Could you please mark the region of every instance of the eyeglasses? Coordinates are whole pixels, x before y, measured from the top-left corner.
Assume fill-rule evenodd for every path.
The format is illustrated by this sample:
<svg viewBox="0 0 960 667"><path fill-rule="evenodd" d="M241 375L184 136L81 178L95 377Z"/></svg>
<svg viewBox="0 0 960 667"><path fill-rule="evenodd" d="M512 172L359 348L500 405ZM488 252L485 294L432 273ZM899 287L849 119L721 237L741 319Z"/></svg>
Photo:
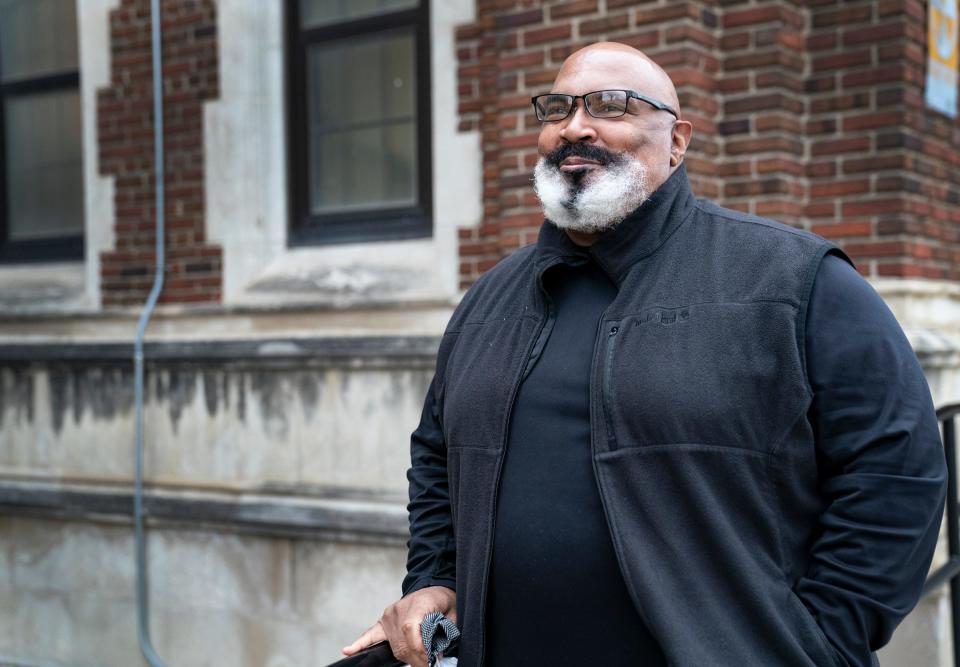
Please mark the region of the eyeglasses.
<svg viewBox="0 0 960 667"><path fill-rule="evenodd" d="M620 117L627 113L629 98L638 99L658 110L666 111L679 119L679 113L664 103L631 90L601 90L577 96L568 94L550 93L531 97L538 120L545 122L556 122L566 118L573 112L575 100L582 98L587 113L596 118L606 119Z"/></svg>

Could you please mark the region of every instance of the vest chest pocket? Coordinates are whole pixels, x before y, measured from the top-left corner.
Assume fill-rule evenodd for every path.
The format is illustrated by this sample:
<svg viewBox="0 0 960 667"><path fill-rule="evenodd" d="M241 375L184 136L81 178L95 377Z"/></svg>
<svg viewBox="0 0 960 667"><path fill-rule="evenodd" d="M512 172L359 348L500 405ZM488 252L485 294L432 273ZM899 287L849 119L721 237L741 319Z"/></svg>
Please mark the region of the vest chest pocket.
<svg viewBox="0 0 960 667"><path fill-rule="evenodd" d="M767 452L803 411L809 395L796 341L796 308L789 303L769 302L695 304L676 308L654 308L619 321L617 336L610 337L603 366L603 401L608 430L612 428L611 447L620 448L677 443L699 443Z"/></svg>

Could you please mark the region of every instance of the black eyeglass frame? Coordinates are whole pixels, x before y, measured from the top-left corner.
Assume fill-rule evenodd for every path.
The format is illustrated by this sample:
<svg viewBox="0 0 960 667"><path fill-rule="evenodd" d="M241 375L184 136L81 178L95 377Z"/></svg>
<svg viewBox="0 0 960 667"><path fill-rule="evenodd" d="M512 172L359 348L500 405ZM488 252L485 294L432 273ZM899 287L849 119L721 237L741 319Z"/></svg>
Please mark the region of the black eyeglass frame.
<svg viewBox="0 0 960 667"><path fill-rule="evenodd" d="M538 120L542 122L558 122L566 119L575 110L575 103L577 99L583 99L586 112L591 116L595 118L605 119L618 118L626 115L628 104L625 104L624 112L614 116L597 116L590 111L586 98L597 93L620 92L626 94L628 103L630 98L637 99L648 104L655 109L665 111L671 114L678 120L680 119L679 113L667 104L632 90L623 89L596 90L582 95L573 95L561 93L548 93L535 96L531 98ZM538 110L537 99L555 96L570 98L570 107L568 113L562 118L548 120L541 118Z"/></svg>

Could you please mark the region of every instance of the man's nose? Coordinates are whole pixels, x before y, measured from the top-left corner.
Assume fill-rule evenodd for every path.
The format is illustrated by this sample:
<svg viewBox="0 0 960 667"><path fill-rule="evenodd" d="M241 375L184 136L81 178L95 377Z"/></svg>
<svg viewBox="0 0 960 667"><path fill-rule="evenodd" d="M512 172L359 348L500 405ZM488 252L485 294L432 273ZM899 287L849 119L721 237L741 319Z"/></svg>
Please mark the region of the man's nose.
<svg viewBox="0 0 960 667"><path fill-rule="evenodd" d="M565 121L560 133L561 138L570 143L583 142L588 142L596 139L595 119L587 113L583 100L576 100L574 103L574 108L571 113Z"/></svg>

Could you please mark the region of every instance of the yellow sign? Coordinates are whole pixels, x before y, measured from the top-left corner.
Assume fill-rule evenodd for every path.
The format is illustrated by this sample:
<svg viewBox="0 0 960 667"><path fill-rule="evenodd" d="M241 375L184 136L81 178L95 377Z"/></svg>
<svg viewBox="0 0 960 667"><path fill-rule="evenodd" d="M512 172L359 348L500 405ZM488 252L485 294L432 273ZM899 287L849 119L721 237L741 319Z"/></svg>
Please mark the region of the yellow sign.
<svg viewBox="0 0 960 667"><path fill-rule="evenodd" d="M929 106L953 118L957 117L958 57L960 34L958 30L958 0L931 0L928 15L928 57L925 101Z"/></svg>
<svg viewBox="0 0 960 667"><path fill-rule="evenodd" d="M933 2L931 7L928 40L928 46L931 58L951 68L956 69L958 62L957 4L955 0L949 1Z"/></svg>

